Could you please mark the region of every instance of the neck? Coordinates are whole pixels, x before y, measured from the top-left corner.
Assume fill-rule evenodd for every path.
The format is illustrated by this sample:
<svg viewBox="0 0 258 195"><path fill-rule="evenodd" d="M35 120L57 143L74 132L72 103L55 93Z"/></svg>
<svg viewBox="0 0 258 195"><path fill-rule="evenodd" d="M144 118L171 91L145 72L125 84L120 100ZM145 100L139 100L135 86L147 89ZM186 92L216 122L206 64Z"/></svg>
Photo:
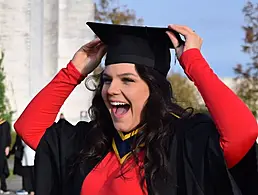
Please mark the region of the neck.
<svg viewBox="0 0 258 195"><path fill-rule="evenodd" d="M129 138L134 136L140 132L145 126L145 124L140 124L142 125L139 125L135 128L132 130L128 132L125 132L117 131L119 135L123 141Z"/></svg>
<svg viewBox="0 0 258 195"><path fill-rule="evenodd" d="M132 150L132 143L135 135L139 133L145 126L145 124L141 126L140 127L125 134L122 132L117 131L117 135L116 133L113 139L112 144L113 149L121 164L124 162L127 157L131 154Z"/></svg>

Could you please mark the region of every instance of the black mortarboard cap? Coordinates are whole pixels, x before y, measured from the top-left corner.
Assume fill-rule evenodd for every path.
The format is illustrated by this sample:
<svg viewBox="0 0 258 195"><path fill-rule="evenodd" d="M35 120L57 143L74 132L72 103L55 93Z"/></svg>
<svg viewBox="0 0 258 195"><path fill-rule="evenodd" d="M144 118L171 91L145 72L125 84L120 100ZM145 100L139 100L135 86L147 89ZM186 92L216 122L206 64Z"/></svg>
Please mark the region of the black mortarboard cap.
<svg viewBox="0 0 258 195"><path fill-rule="evenodd" d="M92 30L107 46L107 55L105 61L105 66L118 63L130 63L144 65L154 69L166 77L168 72L170 68L171 55L170 54L170 48L174 48L174 47L165 31L171 31L171 29L165 28L149 27L137 26L119 25L99 23L91 22L87 22L87 24ZM172 31L176 36L180 44L184 43L183 42L178 33L174 31Z"/></svg>

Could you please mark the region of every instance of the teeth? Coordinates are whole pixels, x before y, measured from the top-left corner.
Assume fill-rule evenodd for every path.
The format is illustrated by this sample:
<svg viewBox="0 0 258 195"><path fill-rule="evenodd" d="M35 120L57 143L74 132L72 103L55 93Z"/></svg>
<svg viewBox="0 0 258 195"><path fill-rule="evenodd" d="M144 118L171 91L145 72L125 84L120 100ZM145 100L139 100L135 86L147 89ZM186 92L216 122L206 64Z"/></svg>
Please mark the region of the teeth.
<svg viewBox="0 0 258 195"><path fill-rule="evenodd" d="M123 105L126 105L126 103L118 102L111 102L109 103L113 106Z"/></svg>

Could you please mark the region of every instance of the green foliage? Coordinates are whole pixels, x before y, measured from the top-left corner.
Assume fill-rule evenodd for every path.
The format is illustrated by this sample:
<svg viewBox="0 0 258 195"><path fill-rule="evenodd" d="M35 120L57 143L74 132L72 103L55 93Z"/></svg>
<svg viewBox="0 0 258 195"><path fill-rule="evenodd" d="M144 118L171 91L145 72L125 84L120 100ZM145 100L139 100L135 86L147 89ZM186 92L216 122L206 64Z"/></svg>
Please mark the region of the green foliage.
<svg viewBox="0 0 258 195"><path fill-rule="evenodd" d="M174 73L168 76L168 80L171 84L173 92L174 97L177 103L184 108L186 108L190 107L194 108L195 112L207 112L207 110L205 106L201 104L200 98L199 100L198 97L198 92L194 85L190 83L188 79L180 74L178 73Z"/></svg>
<svg viewBox="0 0 258 195"><path fill-rule="evenodd" d="M98 3L95 3L95 21L101 22L105 22L115 24L131 24L135 25L144 23L142 18L137 18L137 17L134 10L130 9L125 5L119 5L118 1L110 0L97 0ZM101 72L103 69L101 65L99 65L97 69L92 73L96 75Z"/></svg>
<svg viewBox="0 0 258 195"><path fill-rule="evenodd" d="M99 0L98 3L95 3L95 20L101 22L106 22L114 24L131 24L135 25L144 23L142 18L137 18L134 10L129 9L126 5L120 6L114 3L118 1L110 0ZM179 105L185 108L189 107L193 107L198 111L207 112L206 108L200 104L197 98L196 91L195 87L190 84L188 80L184 77L178 74L174 74L170 76L169 75L168 79L172 84L173 89L175 94L175 97L178 101ZM104 69L100 66L94 70L94 74L97 75Z"/></svg>
<svg viewBox="0 0 258 195"><path fill-rule="evenodd" d="M142 24L143 20L142 18L137 18L134 10L130 9L125 5L120 6L117 2L117 4L114 3L119 1L115 0L117 1L111 0L99 0L98 3L95 3L95 21L104 22L108 22L114 24Z"/></svg>
<svg viewBox="0 0 258 195"><path fill-rule="evenodd" d="M253 3L248 1L243 9L243 11L246 23L243 27L245 34L244 45L242 45L242 51L250 57L250 62L244 66L238 63L234 69L236 75L235 81L236 79L237 88L236 86L238 96L244 101L251 110L256 117L258 116L258 72L258 3Z"/></svg>
<svg viewBox="0 0 258 195"><path fill-rule="evenodd" d="M0 51L1 52L0 59L0 117L6 120L11 124L12 120L12 116L13 112L12 113L11 108L9 102L9 101L6 96L5 91L5 86L4 82L5 78L4 69L2 63L4 59L4 52L2 51Z"/></svg>
<svg viewBox="0 0 258 195"><path fill-rule="evenodd" d="M16 135L17 135L15 131L11 131L11 149L14 144L16 139Z"/></svg>

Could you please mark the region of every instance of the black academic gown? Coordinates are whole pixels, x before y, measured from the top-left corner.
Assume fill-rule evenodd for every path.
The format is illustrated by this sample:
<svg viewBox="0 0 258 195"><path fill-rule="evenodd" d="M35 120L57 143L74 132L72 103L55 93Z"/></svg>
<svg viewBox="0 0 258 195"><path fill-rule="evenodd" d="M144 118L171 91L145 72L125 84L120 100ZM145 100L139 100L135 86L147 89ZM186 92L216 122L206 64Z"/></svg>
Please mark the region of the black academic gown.
<svg viewBox="0 0 258 195"><path fill-rule="evenodd" d="M251 148L247 155L233 168L228 171L219 142L219 135L212 120L205 115L198 114L190 119L180 119L176 122L178 127L174 136L171 137L169 152L169 172L176 177L170 178L163 180L162 173L158 173L154 183L160 195L258 195L258 179L256 154L255 147ZM66 195L71 194L76 195L80 195L82 184L85 178L99 161L89 163L87 162L81 166L76 166L75 159L79 152L84 147L89 148L94 142L94 137L98 132L96 129L92 130L92 123L80 122L75 126L71 125L66 121L62 121L53 124L46 132L39 143L36 153L35 165L36 175L36 195ZM149 182L149 170L145 170L147 186ZM108 152L108 150L103 152L103 158ZM153 194L149 188L147 194ZM171 118L172 122L177 119Z"/></svg>
<svg viewBox="0 0 258 195"><path fill-rule="evenodd" d="M6 178L7 177L9 176L9 170L7 162L7 158L5 154L5 149L6 147L10 147L11 143L10 125L7 121L6 121L1 124L0 125L0 174L4 174Z"/></svg>

